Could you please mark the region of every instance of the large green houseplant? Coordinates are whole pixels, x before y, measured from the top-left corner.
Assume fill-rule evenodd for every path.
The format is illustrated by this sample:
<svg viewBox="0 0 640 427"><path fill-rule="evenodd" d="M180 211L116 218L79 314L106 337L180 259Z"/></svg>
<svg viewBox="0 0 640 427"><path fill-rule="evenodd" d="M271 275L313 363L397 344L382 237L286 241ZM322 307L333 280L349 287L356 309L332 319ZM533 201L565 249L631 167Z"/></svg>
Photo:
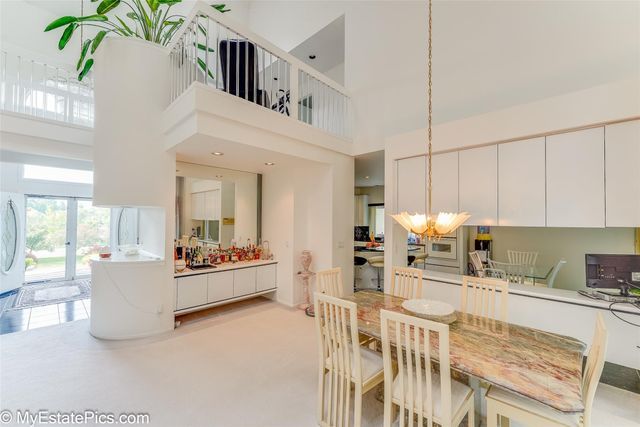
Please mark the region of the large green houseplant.
<svg viewBox="0 0 640 427"><path fill-rule="evenodd" d="M77 66L79 72L78 80L82 80L91 69L94 63L93 55L100 45L105 36L111 33L124 37L133 37L142 39L165 46L171 41L172 37L185 20L185 16L178 14L170 14L171 8L183 0L102 0L98 5L95 14L84 16L64 16L53 21L45 28L45 32L64 27L63 32L58 43L59 50L64 49L77 29L83 27L96 27L100 29L94 37L83 41ZM119 7L126 11L125 16L114 16L115 22L108 17L107 13ZM222 13L229 11L224 4L213 4L212 7ZM213 51L211 48L198 44L198 49L205 50L209 52ZM198 64L203 68L203 62L199 59ZM91 0L92 4L99 0ZM199 31L205 31L203 27Z"/></svg>

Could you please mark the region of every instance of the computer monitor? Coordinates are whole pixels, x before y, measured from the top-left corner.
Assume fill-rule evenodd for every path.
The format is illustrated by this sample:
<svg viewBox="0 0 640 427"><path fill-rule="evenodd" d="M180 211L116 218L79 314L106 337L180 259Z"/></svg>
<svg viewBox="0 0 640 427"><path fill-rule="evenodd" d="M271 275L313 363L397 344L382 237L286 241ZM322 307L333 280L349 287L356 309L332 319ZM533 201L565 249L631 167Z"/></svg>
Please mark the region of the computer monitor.
<svg viewBox="0 0 640 427"><path fill-rule="evenodd" d="M640 287L640 255L593 254L585 254L586 278L586 286L590 288L620 288L624 291L625 289Z"/></svg>

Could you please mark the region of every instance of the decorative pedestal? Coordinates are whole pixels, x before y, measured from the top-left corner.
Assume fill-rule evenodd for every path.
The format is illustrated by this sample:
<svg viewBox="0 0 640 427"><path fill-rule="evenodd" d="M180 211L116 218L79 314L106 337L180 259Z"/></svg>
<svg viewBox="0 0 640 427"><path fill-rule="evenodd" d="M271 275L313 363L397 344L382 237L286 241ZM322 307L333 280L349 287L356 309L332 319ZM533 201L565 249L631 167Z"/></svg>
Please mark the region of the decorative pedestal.
<svg viewBox="0 0 640 427"><path fill-rule="evenodd" d="M313 304L311 302L311 296L309 282L310 278L316 274L310 271L309 269L312 259L311 251L307 250L302 251L300 260L303 268L303 271L298 272L297 275L301 280L303 285L303 290L305 297L305 303L301 304L299 308L304 310L307 316L314 317L315 313Z"/></svg>

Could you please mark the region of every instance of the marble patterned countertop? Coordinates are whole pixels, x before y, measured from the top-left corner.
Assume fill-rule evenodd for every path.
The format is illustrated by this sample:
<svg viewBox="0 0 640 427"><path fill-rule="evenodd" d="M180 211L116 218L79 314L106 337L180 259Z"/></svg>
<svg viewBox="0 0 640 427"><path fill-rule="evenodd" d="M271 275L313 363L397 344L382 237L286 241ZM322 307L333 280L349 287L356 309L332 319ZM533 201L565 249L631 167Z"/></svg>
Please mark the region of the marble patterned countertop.
<svg viewBox="0 0 640 427"><path fill-rule="evenodd" d="M456 312L457 320L450 325L450 353L452 369L470 375L529 398L533 399L562 412L571 413L583 412L584 408L581 396L582 357L586 346L580 341L573 338L482 317ZM359 332L381 339L380 309L383 309L410 314L400 306L405 299L372 291L361 291L343 299L358 303ZM437 360L437 340L432 338L432 358Z"/></svg>

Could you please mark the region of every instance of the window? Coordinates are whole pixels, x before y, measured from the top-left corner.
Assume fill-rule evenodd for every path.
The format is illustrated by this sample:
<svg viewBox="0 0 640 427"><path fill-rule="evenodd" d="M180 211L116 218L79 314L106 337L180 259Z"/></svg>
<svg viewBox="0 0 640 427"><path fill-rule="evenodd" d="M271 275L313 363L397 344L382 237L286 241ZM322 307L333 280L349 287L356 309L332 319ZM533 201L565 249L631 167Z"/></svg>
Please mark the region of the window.
<svg viewBox="0 0 640 427"><path fill-rule="evenodd" d="M30 179L52 181L74 183L89 184L93 184L93 172L88 170L84 170L32 165L24 164L23 177L25 179Z"/></svg>

